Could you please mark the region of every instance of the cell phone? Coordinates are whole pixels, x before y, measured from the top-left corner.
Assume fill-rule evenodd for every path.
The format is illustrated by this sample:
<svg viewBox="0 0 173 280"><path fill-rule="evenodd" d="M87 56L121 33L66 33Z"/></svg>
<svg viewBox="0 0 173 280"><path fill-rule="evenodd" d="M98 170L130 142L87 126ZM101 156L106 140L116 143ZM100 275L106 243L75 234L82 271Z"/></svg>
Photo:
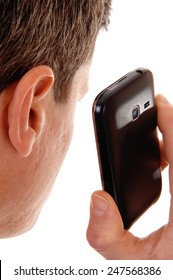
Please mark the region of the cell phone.
<svg viewBox="0 0 173 280"><path fill-rule="evenodd" d="M102 91L94 100L92 113L94 126L101 177L103 188L106 191L113 197L119 209L124 225L124 229L129 229L136 220L159 198L161 191L161 180L160 157L159 141L157 131L157 111L154 94L154 87L153 74L147 69L139 68L125 75Z"/></svg>

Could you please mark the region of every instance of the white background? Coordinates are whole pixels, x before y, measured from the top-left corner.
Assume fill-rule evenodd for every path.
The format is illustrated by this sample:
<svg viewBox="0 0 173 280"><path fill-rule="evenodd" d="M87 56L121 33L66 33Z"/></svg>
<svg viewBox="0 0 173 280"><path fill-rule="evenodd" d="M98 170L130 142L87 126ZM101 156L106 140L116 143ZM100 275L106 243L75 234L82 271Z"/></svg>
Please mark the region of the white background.
<svg viewBox="0 0 173 280"><path fill-rule="evenodd" d="M85 238L89 215L90 196L94 190L102 188L101 187L94 137L91 113L92 103L96 95L104 88L128 72L140 66L148 68L152 71L155 79L155 89L156 93L162 93L173 102L173 73L172 69L173 59L173 44L172 35L173 21L171 0L114 0L110 26L108 32L102 32L99 36L95 52L90 78L90 89L86 96L78 105L76 113L74 135L72 143L66 159L57 179L52 192L42 211L36 226L30 232L18 237L4 240L0 240L0 258L12 263L25 264L29 265L64 262L94 262L101 261L102 257L97 254L88 244ZM144 236L166 223L168 217L169 205L169 185L167 171L163 172L163 189L161 197L157 203L152 207L135 224L131 229L134 234L140 236Z"/></svg>

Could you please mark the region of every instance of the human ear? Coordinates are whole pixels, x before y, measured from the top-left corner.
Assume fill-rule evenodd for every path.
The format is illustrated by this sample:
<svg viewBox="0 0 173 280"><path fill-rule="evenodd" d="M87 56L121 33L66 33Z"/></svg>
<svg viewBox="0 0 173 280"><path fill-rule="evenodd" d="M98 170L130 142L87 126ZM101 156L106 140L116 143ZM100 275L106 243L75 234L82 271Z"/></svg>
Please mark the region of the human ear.
<svg viewBox="0 0 173 280"><path fill-rule="evenodd" d="M37 138L40 134L42 130L44 123L44 107L41 102L47 95L53 84L54 80L54 75L51 69L48 66L42 65L33 68L26 73L18 82L14 90L12 99L10 101L8 109L9 138L12 145L21 156L26 157L31 153L34 144Z"/></svg>

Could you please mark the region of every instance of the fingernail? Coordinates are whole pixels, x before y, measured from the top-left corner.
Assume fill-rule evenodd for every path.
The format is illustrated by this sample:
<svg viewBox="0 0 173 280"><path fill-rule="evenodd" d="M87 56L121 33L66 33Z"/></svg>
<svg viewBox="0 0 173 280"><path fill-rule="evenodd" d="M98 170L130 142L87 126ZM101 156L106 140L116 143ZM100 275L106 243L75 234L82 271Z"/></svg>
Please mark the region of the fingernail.
<svg viewBox="0 0 173 280"><path fill-rule="evenodd" d="M104 198L96 194L93 194L91 200L91 204L92 210L93 210L95 215L99 216L103 215L108 208L108 201Z"/></svg>

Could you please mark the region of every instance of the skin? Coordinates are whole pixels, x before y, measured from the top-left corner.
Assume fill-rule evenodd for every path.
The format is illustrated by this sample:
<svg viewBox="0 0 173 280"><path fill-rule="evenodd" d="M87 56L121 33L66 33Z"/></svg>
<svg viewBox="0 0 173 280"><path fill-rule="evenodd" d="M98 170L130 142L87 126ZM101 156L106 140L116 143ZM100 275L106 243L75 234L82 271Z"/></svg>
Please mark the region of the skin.
<svg viewBox="0 0 173 280"><path fill-rule="evenodd" d="M53 85L54 81L54 74L48 66L43 65L33 68L23 76L20 80L6 88L0 95L0 152L1 156L0 165L0 238L6 238L21 234L29 230L35 223L42 207L50 193L55 179L59 171L69 146L71 140L73 128L74 114L77 103L87 91L88 87L88 75L90 63L84 65L78 70L73 79L69 92L69 97L66 103L56 103L54 99Z"/></svg>
<svg viewBox="0 0 173 280"><path fill-rule="evenodd" d="M173 180L173 131L172 127L173 121L173 106L161 95L157 95L156 100L158 111L158 125L163 137L163 141L160 142L161 154L161 166L163 170L169 164L169 176L170 186L171 202L168 223L156 231L144 238L139 238L133 235L128 230L124 230L122 220L120 214L114 201L110 195L103 191L97 191L92 194L90 209L90 219L87 231L87 237L88 241L93 248L101 254L104 258L113 260L114 259L118 260L119 259L132 260L136 259L173 260Z"/></svg>

